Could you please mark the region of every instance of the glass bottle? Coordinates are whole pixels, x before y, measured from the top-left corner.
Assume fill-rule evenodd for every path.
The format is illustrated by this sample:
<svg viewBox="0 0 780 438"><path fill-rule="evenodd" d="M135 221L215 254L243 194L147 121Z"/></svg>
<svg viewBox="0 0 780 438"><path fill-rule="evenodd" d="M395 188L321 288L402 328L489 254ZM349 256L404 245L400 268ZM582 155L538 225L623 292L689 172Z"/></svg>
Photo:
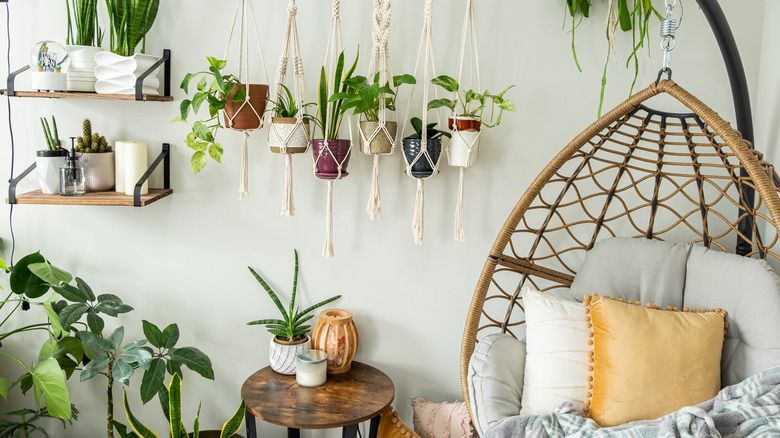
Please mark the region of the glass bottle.
<svg viewBox="0 0 780 438"><path fill-rule="evenodd" d="M75 137L71 137L72 147L64 165L60 169L60 194L66 196L80 196L86 193L85 182L85 175L83 167L79 164L75 149Z"/></svg>

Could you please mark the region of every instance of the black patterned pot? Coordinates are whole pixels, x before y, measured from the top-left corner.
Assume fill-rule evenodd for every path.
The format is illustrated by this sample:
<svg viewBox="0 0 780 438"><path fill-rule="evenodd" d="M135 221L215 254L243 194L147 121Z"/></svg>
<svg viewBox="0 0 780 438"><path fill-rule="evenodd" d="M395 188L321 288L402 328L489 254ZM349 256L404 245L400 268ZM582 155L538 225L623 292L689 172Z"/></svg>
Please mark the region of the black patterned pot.
<svg viewBox="0 0 780 438"><path fill-rule="evenodd" d="M415 161L422 148L422 140L408 137L403 139L403 146L404 156L407 164L411 164L411 168L412 176L419 178L425 178L433 175L435 165L438 163L441 153L441 138L428 139L426 147L430 162L424 153Z"/></svg>

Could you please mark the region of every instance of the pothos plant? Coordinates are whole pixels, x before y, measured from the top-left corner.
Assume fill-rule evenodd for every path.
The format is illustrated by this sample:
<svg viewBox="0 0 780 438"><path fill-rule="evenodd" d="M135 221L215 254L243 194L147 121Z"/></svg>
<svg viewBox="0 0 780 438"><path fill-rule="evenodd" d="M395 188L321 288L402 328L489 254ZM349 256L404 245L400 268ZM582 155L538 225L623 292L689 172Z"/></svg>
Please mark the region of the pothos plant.
<svg viewBox="0 0 780 438"><path fill-rule="evenodd" d="M396 111L395 105L397 97L397 91L400 86L404 84L416 84L416 80L412 75L406 74L393 76L392 80L393 86L388 82L380 86L380 74L378 71L373 77L372 83L369 83L367 78L360 75L345 79L344 83L347 88L345 92L337 93L330 99L344 99L342 109L347 109L354 108L353 112L356 116L362 114L367 121L375 122L379 120L380 96L384 97L385 108L391 111Z"/></svg>
<svg viewBox="0 0 780 438"><path fill-rule="evenodd" d="M441 75L431 80L432 84L441 86L446 92L455 93L455 99L441 98L430 101L427 106L428 110L446 107L460 116L466 117L480 122L487 127L494 127L500 124L503 111L515 111L515 107L512 101L504 98L504 94L515 85L510 85L501 92L495 95L490 93L487 89L483 92L471 90L461 90L458 81L448 75ZM489 106L489 113L484 112Z"/></svg>
<svg viewBox="0 0 780 438"><path fill-rule="evenodd" d="M241 102L245 100L246 93L244 88L236 87L240 82L237 77L231 74L225 74L221 71L226 67L226 60L219 60L213 57L207 57L209 65L208 70L186 74L180 85L181 89L188 94L191 81L199 77L195 91L191 98L185 99L180 103L180 115L174 118L171 122L184 122L192 127L185 140L185 144L195 151L191 158L191 168L194 174L200 172L205 166L207 162L207 154L216 162L221 163L223 148L216 138L219 129L224 128L220 114L228 101ZM204 103L208 105L208 118L189 123L190 110L193 116L197 116ZM235 87L237 90L231 95Z"/></svg>

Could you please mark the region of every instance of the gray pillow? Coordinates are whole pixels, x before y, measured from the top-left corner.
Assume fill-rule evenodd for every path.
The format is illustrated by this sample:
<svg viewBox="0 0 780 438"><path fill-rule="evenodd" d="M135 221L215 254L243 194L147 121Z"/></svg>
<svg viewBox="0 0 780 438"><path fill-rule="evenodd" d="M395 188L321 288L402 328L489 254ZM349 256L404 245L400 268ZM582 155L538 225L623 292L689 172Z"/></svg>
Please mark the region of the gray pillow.
<svg viewBox="0 0 780 438"><path fill-rule="evenodd" d="M615 237L598 242L586 255L583 263L578 271L570 288L571 295L581 302L584 295L596 293L645 303L650 302L657 305L681 307L686 273L686 263L691 243L671 243L641 238L629 238Z"/></svg>
<svg viewBox="0 0 780 438"><path fill-rule="evenodd" d="M525 342L516 339L510 335L498 333L488 335L477 344L470 360L467 378L471 411L475 428L480 435L495 423L505 418L520 414L526 352Z"/></svg>

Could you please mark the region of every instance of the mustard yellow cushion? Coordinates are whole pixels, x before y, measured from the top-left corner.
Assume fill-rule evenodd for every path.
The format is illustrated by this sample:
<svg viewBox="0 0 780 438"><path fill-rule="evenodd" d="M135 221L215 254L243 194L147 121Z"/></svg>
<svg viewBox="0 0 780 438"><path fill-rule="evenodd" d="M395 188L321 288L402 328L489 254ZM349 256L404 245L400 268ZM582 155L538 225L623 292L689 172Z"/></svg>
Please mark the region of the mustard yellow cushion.
<svg viewBox="0 0 780 438"><path fill-rule="evenodd" d="M419 438L421 437L405 424L399 417L397 412L391 407L389 407L381 413L377 434L377 438Z"/></svg>
<svg viewBox="0 0 780 438"><path fill-rule="evenodd" d="M585 296L586 319L592 326L592 339L588 341L592 346L592 390L588 416L605 428L633 421L654 419L678 410L683 407L698 404L716 395L720 388L720 362L725 330L725 311L698 309L679 311L670 307L666 311L649 303L645 306L630 302L626 302L595 296Z"/></svg>

